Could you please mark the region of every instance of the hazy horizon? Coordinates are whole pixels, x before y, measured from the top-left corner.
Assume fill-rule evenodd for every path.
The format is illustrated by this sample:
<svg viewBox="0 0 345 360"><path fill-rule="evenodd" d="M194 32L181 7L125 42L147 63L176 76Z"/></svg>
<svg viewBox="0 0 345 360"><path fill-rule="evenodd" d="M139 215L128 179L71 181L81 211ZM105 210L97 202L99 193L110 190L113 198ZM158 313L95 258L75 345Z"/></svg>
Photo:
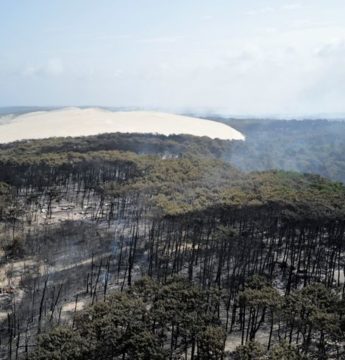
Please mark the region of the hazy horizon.
<svg viewBox="0 0 345 360"><path fill-rule="evenodd" d="M120 2L107 0L97 4L89 0L68 2L64 0L48 3L42 0L20 3L6 0L0 3L1 23L0 43L2 51L0 55L0 106L84 106L88 104L104 107L133 107L141 109L164 109L171 112L204 112L243 117L289 117L342 116L345 112L343 97L345 86L345 22L343 18L345 3L339 0L324 1L320 0L275 0L231 2L223 0L207 1L164 1L152 0Z"/></svg>
<svg viewBox="0 0 345 360"><path fill-rule="evenodd" d="M212 116L237 119L245 119L290 120L296 119L297 120L345 120L345 113L314 113L306 114L290 113L282 114L284 113L249 114L240 114L232 113L223 109L188 108L177 108L155 107L125 106L106 106L94 104L92 105L63 105L59 106L55 105L48 106L30 105L8 106L0 106L0 117L6 115L13 115L39 111L46 111L69 108L95 108L106 109L112 111L153 111L184 115L199 116L203 117Z"/></svg>

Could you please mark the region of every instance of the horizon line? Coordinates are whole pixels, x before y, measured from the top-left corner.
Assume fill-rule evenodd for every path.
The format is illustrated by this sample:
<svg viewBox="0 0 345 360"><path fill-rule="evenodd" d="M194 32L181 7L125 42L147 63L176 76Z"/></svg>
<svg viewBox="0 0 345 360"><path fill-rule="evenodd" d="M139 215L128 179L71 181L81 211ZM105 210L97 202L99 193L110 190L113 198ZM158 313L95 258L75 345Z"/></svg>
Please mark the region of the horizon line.
<svg viewBox="0 0 345 360"><path fill-rule="evenodd" d="M121 111L121 110L130 111L136 110L149 111L174 112L178 114L184 114L204 116L212 116L227 117L235 119L258 119L297 120L345 120L345 113L340 112L298 113L262 113L252 114L250 113L246 114L232 113L223 108L199 107L173 107L147 106L127 105L123 106L107 105L0 105L0 115L1 116L5 115L1 110L6 110L6 114L7 115L15 114L16 113L15 109L26 111L31 109L36 111L43 110L50 110L68 108L100 108Z"/></svg>

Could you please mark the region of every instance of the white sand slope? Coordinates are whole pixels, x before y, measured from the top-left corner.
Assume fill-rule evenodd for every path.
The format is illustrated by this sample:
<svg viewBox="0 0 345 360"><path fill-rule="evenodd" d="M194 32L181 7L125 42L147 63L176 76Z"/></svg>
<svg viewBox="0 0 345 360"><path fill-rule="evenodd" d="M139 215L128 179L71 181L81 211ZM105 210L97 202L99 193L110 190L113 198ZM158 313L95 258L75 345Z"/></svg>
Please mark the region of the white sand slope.
<svg viewBox="0 0 345 360"><path fill-rule="evenodd" d="M150 133L167 135L176 134L188 134L198 136L205 136L227 140L244 140L244 136L236 130L224 124L218 122L190 117L157 112L138 111L120 112L114 112L101 109L93 108L82 109L78 108L69 108L60 110L36 112L26 114L16 117L9 122L0 123L0 143L6 143L18 140L29 139L39 139L53 137L84 136L118 132L125 133Z"/></svg>

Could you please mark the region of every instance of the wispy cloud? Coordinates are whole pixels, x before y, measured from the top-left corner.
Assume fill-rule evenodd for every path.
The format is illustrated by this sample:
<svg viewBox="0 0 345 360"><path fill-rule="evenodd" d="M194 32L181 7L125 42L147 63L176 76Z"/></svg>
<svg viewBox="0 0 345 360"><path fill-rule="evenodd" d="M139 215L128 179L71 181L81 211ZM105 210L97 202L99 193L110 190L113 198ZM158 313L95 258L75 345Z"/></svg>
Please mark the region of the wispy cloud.
<svg viewBox="0 0 345 360"><path fill-rule="evenodd" d="M247 15L262 15L271 14L275 13L279 11L291 11L298 10L302 8L302 4L298 3L288 3L281 6L266 6L253 9L249 10L244 13Z"/></svg>
<svg viewBox="0 0 345 360"><path fill-rule="evenodd" d="M140 39L139 42L149 44L163 44L176 43L184 38L183 36L159 36L157 37L153 37Z"/></svg>
<svg viewBox="0 0 345 360"><path fill-rule="evenodd" d="M64 67L62 62L61 59L57 58L50 58L45 64L33 65L27 65L22 72L23 75L28 77L39 76L57 76L61 75L64 71Z"/></svg>
<svg viewBox="0 0 345 360"><path fill-rule="evenodd" d="M271 6L266 6L264 7L258 8L249 10L244 13L247 15L254 15L265 14L274 13L276 10L277 9Z"/></svg>
<svg viewBox="0 0 345 360"><path fill-rule="evenodd" d="M335 58L339 60L341 59L343 60L345 56L345 40L344 38L342 39L337 39L331 40L323 45L316 49L316 55L322 58Z"/></svg>
<svg viewBox="0 0 345 360"><path fill-rule="evenodd" d="M131 35L127 34L117 34L119 35L111 34L100 34L98 35L92 35L92 38L95 40L126 40L131 38Z"/></svg>
<svg viewBox="0 0 345 360"><path fill-rule="evenodd" d="M290 11L294 10L298 10L302 8L302 4L298 3L288 3L286 4L281 7L282 10L286 10Z"/></svg>
<svg viewBox="0 0 345 360"><path fill-rule="evenodd" d="M345 0L321 0L210 1L201 2L196 0L173 2L156 2L155 6L149 6L143 2L135 2L135 8L127 2L108 1L109 6L98 6L89 1L72 3L65 0L60 0L54 12L50 7L40 7L37 2L17 6L17 12L9 13L2 21L0 35L1 50L0 61L0 102L54 103L59 102L125 104L149 105L153 102L158 106L196 106L229 107L231 112L244 113L292 111L326 111L335 107L344 109L345 59L345 27L342 15L345 10Z"/></svg>

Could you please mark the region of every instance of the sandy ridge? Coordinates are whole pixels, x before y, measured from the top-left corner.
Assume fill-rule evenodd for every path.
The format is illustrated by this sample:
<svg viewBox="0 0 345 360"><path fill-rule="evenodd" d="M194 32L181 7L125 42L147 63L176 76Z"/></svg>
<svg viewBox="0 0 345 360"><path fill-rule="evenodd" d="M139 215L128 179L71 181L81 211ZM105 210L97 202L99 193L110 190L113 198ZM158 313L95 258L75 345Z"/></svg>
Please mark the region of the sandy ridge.
<svg viewBox="0 0 345 360"><path fill-rule="evenodd" d="M165 135L178 134L189 134L197 136L207 136L211 138L217 138L225 140L244 140L244 136L239 132L229 126L218 122L190 117L159 112L143 111L114 112L96 108L79 109L81 108L66 108L61 110L33 112L17 116L9 122L0 123L0 143L6 143L18 140L27 139L37 139L53 137L80 136L96 135L96 134L117 132L128 133L156 133Z"/></svg>

